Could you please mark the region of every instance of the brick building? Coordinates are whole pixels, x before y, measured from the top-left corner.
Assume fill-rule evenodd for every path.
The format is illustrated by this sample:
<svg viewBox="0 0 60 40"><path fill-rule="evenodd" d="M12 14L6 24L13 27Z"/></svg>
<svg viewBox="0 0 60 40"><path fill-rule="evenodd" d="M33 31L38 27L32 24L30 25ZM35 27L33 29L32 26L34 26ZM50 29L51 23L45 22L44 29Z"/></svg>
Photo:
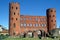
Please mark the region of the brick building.
<svg viewBox="0 0 60 40"><path fill-rule="evenodd" d="M13 2L9 4L9 33L11 36L15 36L26 33L27 34L29 32L33 32L36 36L36 34L41 34L41 36L44 30L44 36L46 34L51 30L56 29L56 10L54 8L50 8L46 10L46 16L34 16L24 15L20 15L20 7L19 3L16 2L16 3ZM34 32L35 32L36 33L34 33Z"/></svg>

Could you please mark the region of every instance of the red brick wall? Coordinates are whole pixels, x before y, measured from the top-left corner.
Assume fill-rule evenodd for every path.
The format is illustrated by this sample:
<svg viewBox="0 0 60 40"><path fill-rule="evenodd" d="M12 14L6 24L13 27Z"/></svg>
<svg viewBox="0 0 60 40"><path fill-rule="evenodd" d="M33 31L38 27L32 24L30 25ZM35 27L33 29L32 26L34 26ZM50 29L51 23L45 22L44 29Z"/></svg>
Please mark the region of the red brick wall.
<svg viewBox="0 0 60 40"><path fill-rule="evenodd" d="M49 8L51 9L47 9L47 17L48 27L49 31L55 29L56 27L56 10L53 8Z"/></svg>
<svg viewBox="0 0 60 40"><path fill-rule="evenodd" d="M20 34L20 8L19 3L10 3L9 8L10 8L9 13L9 27L10 35L16 35Z"/></svg>
<svg viewBox="0 0 60 40"><path fill-rule="evenodd" d="M26 26L20 26L21 28L21 32L27 31L31 30L29 31L41 30L45 30L43 31L47 32L47 21L46 16L20 16L21 20L20 18L20 24L24 24L25 22ZM27 26L27 24L32 24L32 26ZM34 24L38 24L38 26L34 26ZM41 26L44 24L45 24L45 26ZM37 21L36 19L37 17ZM30 18L31 18L31 19L30 20ZM24 19L25 19L25 20L24 21ZM39 27L39 25L40 25L40 26Z"/></svg>

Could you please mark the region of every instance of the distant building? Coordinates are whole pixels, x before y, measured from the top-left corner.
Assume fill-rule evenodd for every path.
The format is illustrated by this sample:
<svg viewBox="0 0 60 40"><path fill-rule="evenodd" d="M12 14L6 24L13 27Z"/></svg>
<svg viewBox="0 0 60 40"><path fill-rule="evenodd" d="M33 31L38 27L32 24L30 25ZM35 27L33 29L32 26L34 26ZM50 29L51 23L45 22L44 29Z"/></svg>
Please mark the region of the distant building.
<svg viewBox="0 0 60 40"><path fill-rule="evenodd" d="M57 33L59 37L60 35L60 28L55 29L57 30Z"/></svg>
<svg viewBox="0 0 60 40"><path fill-rule="evenodd" d="M9 36L8 30L2 27L2 25L0 25L0 35L3 34L3 35L7 35L8 34Z"/></svg>
<svg viewBox="0 0 60 40"><path fill-rule="evenodd" d="M0 31L2 31L2 26L0 24Z"/></svg>

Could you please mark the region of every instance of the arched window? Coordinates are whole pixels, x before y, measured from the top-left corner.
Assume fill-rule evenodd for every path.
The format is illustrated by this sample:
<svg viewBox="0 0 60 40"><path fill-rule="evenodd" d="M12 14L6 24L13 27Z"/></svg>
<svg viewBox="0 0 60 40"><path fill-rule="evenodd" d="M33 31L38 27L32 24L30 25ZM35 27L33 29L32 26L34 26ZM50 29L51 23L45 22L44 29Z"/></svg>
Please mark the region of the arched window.
<svg viewBox="0 0 60 40"><path fill-rule="evenodd" d="M12 8L13 10L13 5Z"/></svg>
<svg viewBox="0 0 60 40"><path fill-rule="evenodd" d="M17 18L16 19L17 21Z"/></svg>
<svg viewBox="0 0 60 40"><path fill-rule="evenodd" d="M19 7L16 7L16 11L18 8Z"/></svg>
<svg viewBox="0 0 60 40"><path fill-rule="evenodd" d="M56 23L56 20L55 21Z"/></svg>
<svg viewBox="0 0 60 40"><path fill-rule="evenodd" d="M15 28L16 26L15 22L14 24L13 24Z"/></svg>
<svg viewBox="0 0 60 40"><path fill-rule="evenodd" d="M14 14L15 16L15 11Z"/></svg>
<svg viewBox="0 0 60 40"><path fill-rule="evenodd" d="M53 22L53 20L50 21Z"/></svg>
<svg viewBox="0 0 60 40"><path fill-rule="evenodd" d="M55 17L55 15L52 16Z"/></svg>
<svg viewBox="0 0 60 40"><path fill-rule="evenodd" d="M53 10L50 11L53 12Z"/></svg>

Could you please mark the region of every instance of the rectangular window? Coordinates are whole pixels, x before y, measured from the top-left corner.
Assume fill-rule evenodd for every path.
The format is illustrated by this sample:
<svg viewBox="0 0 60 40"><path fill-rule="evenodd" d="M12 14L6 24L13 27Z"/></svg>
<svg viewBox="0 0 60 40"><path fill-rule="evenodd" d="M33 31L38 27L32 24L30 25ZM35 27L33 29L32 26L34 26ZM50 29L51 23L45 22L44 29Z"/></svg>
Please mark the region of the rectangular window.
<svg viewBox="0 0 60 40"><path fill-rule="evenodd" d="M45 27L47 25L45 24L41 24L42 27Z"/></svg>
<svg viewBox="0 0 60 40"><path fill-rule="evenodd" d="M26 23L24 23L24 27L26 27Z"/></svg>
<svg viewBox="0 0 60 40"><path fill-rule="evenodd" d="M20 25L23 26L23 24Z"/></svg>
<svg viewBox="0 0 60 40"><path fill-rule="evenodd" d="M32 25L33 24L30 24L30 28Z"/></svg>
<svg viewBox="0 0 60 40"><path fill-rule="evenodd" d="M29 18L29 20L32 20L32 18Z"/></svg>
<svg viewBox="0 0 60 40"><path fill-rule="evenodd" d="M38 27L38 24L36 24L36 27Z"/></svg>
<svg viewBox="0 0 60 40"><path fill-rule="evenodd" d="M46 21L45 17L44 19L43 17L43 21Z"/></svg>
<svg viewBox="0 0 60 40"><path fill-rule="evenodd" d="M23 19L26 20L26 18Z"/></svg>
<svg viewBox="0 0 60 40"><path fill-rule="evenodd" d="M38 21L38 18L34 19L37 21Z"/></svg>

